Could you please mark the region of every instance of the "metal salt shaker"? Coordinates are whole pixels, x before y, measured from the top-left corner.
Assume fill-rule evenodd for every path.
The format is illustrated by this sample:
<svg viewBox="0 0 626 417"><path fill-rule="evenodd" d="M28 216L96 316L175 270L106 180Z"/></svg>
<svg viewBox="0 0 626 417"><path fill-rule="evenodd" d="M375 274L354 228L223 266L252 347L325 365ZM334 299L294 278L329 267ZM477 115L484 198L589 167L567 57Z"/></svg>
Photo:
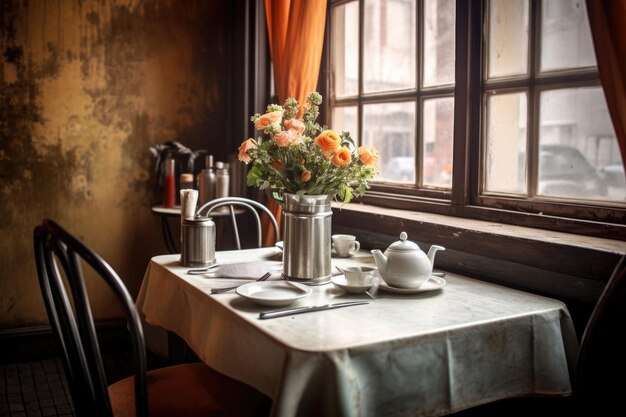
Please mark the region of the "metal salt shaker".
<svg viewBox="0 0 626 417"><path fill-rule="evenodd" d="M212 265L216 262L215 253L216 233L215 224L211 218L198 215L192 218L187 218L183 220L181 234L182 232L181 258L180 261L181 265L188 267L204 267Z"/></svg>

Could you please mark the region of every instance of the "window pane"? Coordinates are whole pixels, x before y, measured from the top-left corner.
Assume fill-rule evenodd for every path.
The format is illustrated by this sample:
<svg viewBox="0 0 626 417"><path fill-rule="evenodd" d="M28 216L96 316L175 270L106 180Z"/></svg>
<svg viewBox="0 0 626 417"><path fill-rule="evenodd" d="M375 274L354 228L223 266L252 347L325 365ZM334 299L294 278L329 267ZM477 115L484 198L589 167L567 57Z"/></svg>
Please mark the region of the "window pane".
<svg viewBox="0 0 626 417"><path fill-rule="evenodd" d="M601 87L563 89L543 92L540 97L539 177L537 193L541 195L581 199L625 201L626 195L623 167L616 138Z"/></svg>
<svg viewBox="0 0 626 417"><path fill-rule="evenodd" d="M331 44L332 58L331 56L333 90L336 97L343 97L351 95L356 95L358 92L358 78L359 54L358 34L359 30L358 15L358 4L356 1L332 8Z"/></svg>
<svg viewBox="0 0 626 417"><path fill-rule="evenodd" d="M358 129L357 110L356 106L348 106L344 107L336 107L332 109L332 129L338 132L347 131L355 142L355 144L358 144L358 139L359 135Z"/></svg>
<svg viewBox="0 0 626 417"><path fill-rule="evenodd" d="M423 56L424 64L423 86L430 86L450 84L454 83L455 79L455 0L443 0L437 1L431 0L425 2L424 9L424 47Z"/></svg>
<svg viewBox="0 0 626 417"><path fill-rule="evenodd" d="M376 179L405 183L415 183L415 137L415 102L403 102L399 103L373 104L363 105L363 123L362 136L363 144L376 146L380 153L380 162L381 173L377 175Z"/></svg>
<svg viewBox="0 0 626 417"><path fill-rule="evenodd" d="M440 187L451 188L452 184L453 135L454 128L453 124L454 118L454 98L447 98L429 99L424 101L423 132L423 150L422 154L424 155L422 177L422 183L426 185Z"/></svg>
<svg viewBox="0 0 626 417"><path fill-rule="evenodd" d="M487 129L485 171L485 191L492 192L526 194L526 167L527 107L527 98L526 93L513 93L509 94L492 95L487 98Z"/></svg>
<svg viewBox="0 0 626 417"><path fill-rule="evenodd" d="M580 0L551 0L542 2L541 43L541 56L540 71L546 71L560 69L595 66L596 63L585 2Z"/></svg>
<svg viewBox="0 0 626 417"><path fill-rule="evenodd" d="M528 73L528 50L529 6L528 1L492 0L489 3L489 28L488 51L488 77L491 78L514 75L524 74Z"/></svg>
<svg viewBox="0 0 626 417"><path fill-rule="evenodd" d="M363 74L364 78L363 87L365 92L374 92L414 88L416 84L416 66L415 59L416 55L415 26L415 1L395 0L365 0L364 63Z"/></svg>

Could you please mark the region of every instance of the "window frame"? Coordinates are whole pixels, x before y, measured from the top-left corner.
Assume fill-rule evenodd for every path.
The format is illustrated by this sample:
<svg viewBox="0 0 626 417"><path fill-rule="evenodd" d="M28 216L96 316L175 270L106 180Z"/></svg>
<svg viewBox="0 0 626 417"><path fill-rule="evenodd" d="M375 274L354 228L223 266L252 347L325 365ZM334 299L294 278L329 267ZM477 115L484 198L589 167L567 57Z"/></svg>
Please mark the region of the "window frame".
<svg viewBox="0 0 626 417"><path fill-rule="evenodd" d="M528 149L537 153L538 142L535 120L538 116L538 91L547 86L554 87L561 83L570 86L601 86L596 66L550 74L538 74L538 58L541 50L537 46L540 27L541 0L530 0L529 53L529 76L525 78L487 81L483 74L487 57L485 30L488 0L456 0L456 46L455 85L451 87L454 100L454 136L452 190L420 188L416 185L400 185L385 183L373 183L370 190L357 201L368 204L511 224L613 239L626 240L626 204L610 206L602 202L555 201L539 197L524 198L502 195L482 195L483 180L481 159L485 106L484 93L487 88L526 88L529 92L527 103L529 132ZM358 106L357 121L360 130L362 125L362 107L364 102L403 99L416 100L416 146L418 151L422 148L421 128L423 99L440 95L440 89L421 88L422 74L419 68L416 88L387 94L377 94L334 100L330 90L331 64L329 58L331 27L330 16L327 20L323 68L320 85L328 98L324 104L324 113L332 126L332 106L349 104ZM359 4L359 47L361 58L363 51L363 0L357 0ZM423 40L421 24L416 33L418 37L416 66L421 67ZM332 8L355 0L329 0L328 17L332 12ZM529 168L529 187L537 181L532 162ZM359 67L359 92L362 92L362 58ZM419 1L417 9L417 19L422 18L423 2ZM416 170L420 169L420 158L416 158ZM537 161L536 153L531 160Z"/></svg>

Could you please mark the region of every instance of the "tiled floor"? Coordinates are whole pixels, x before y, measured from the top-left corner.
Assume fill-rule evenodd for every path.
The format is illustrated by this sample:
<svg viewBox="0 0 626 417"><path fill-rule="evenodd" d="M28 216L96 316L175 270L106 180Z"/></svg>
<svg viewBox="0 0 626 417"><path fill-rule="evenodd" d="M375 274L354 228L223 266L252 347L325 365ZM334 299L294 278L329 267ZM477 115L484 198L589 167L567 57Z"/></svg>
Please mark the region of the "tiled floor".
<svg viewBox="0 0 626 417"><path fill-rule="evenodd" d="M0 417L9 417L74 416L69 392L63 369L63 365L59 359L50 359L41 361L0 365Z"/></svg>
<svg viewBox="0 0 626 417"><path fill-rule="evenodd" d="M75 416L61 358L53 358L35 361L5 364L0 364L0 417L64 417ZM129 352L118 352L114 353L104 353L103 358L109 384L126 377L132 373L132 364ZM164 365L149 353L148 358L148 367L151 369Z"/></svg>

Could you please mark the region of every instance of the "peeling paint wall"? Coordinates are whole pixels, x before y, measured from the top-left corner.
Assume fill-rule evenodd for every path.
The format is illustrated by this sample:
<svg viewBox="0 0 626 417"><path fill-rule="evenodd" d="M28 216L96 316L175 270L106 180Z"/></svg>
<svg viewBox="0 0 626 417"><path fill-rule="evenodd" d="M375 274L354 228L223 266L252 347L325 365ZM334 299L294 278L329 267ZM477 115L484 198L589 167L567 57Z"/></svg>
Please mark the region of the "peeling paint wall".
<svg viewBox="0 0 626 417"><path fill-rule="evenodd" d="M148 147L176 139L192 149L214 148L228 136L232 54L232 21L236 14L231 2L159 0L1 0L0 5L0 329L47 323L35 270L32 239L32 228L45 217L54 219L102 254L121 275L134 296L137 292L150 257L165 252L158 219L150 213L152 171L154 161ZM96 292L95 315L102 318L119 315L119 311L111 309L112 297L91 277L88 288ZM211 145L211 131L220 133Z"/></svg>

